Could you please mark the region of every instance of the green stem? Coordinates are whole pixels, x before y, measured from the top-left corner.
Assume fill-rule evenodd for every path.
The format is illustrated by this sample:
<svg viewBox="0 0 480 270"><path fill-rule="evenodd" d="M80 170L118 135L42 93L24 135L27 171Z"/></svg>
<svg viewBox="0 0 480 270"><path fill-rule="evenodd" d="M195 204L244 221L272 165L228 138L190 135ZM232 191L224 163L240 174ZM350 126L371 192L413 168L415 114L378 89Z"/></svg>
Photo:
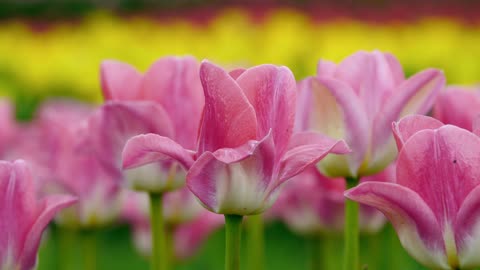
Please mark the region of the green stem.
<svg viewBox="0 0 480 270"><path fill-rule="evenodd" d="M312 235L307 238L308 243L309 265L309 269L312 270L324 270L325 264L324 264L322 251L323 239L318 235Z"/></svg>
<svg viewBox="0 0 480 270"><path fill-rule="evenodd" d="M225 258L225 270L240 270L240 257L241 235L241 228L243 216L235 215L225 215L225 227L226 235Z"/></svg>
<svg viewBox="0 0 480 270"><path fill-rule="evenodd" d="M57 236L57 254L61 254L61 256L56 256L58 260L57 263L57 270L67 270L71 269L71 259L72 254L71 249L75 242L75 233L71 230L64 227L56 226L55 228Z"/></svg>
<svg viewBox="0 0 480 270"><path fill-rule="evenodd" d="M345 218L344 241L345 241L344 264L343 270L359 270L359 207L357 203L346 198L345 207ZM356 186L359 182L359 178L346 177L346 181L348 190L349 189Z"/></svg>
<svg viewBox="0 0 480 270"><path fill-rule="evenodd" d="M264 255L265 251L264 246L265 246L264 233L264 226L263 215L259 214L260 215L253 215L248 217L247 222L247 238L248 236L247 243L248 244L247 251L247 269L265 270Z"/></svg>
<svg viewBox="0 0 480 270"><path fill-rule="evenodd" d="M152 243L151 266L151 270L170 270L169 259L169 253L167 247L167 235L163 213L163 206L162 201L163 193L149 193L150 203L150 211L151 231Z"/></svg>
<svg viewBox="0 0 480 270"><path fill-rule="evenodd" d="M84 255L84 268L82 269L89 270L95 270L97 267L97 236L95 231L93 230L85 231L83 234L83 239L84 245L83 249Z"/></svg>

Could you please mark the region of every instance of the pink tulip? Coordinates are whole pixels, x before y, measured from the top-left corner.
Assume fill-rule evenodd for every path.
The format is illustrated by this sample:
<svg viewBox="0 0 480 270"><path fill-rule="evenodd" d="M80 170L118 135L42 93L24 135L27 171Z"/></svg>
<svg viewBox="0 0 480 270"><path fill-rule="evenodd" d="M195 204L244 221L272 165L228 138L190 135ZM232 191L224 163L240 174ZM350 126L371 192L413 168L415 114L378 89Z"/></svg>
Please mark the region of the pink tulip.
<svg viewBox="0 0 480 270"><path fill-rule="evenodd" d="M13 155L28 159L32 164L33 172L40 177L39 182L41 192L49 194L54 193L65 193L74 195L78 198L78 202L74 207L62 212L56 220L63 225L86 227L101 226L114 221L119 217L121 208L122 192L119 182L121 171L111 167L98 158L93 144L98 132L89 126L89 120L94 110L91 106L70 101L51 101L41 106L33 123L23 137L24 142L20 144Z"/></svg>
<svg viewBox="0 0 480 270"><path fill-rule="evenodd" d="M117 167L121 167L120 154L126 141L132 136L145 133L154 133L172 139L184 148L193 149L196 143L197 132L204 103L204 99L198 72L198 63L194 58L190 57L179 58L175 57L166 57L160 59L151 66L147 72L143 75L127 64L114 61L103 61L101 68L101 77L103 93L107 102L98 114L95 125L103 129L103 133L98 144L104 147L100 155L105 157L106 162L113 162ZM170 159L129 171L126 175L127 181L133 189L151 192L162 192L177 189L185 185L185 175L183 170L177 163Z"/></svg>
<svg viewBox="0 0 480 270"><path fill-rule="evenodd" d="M199 130L197 152L190 151L171 139L153 134L137 136L129 140L124 150L123 157L124 168L133 168L160 160L174 159L189 170L187 176L187 185L207 209L215 213L245 215L261 213L274 202L281 184L302 171L309 165L317 162L329 153L345 153L350 151L343 141L332 140L311 132L292 134L295 111L296 88L294 77L288 68L269 65L263 65L251 68L243 72L235 79L221 68L204 60L200 68L200 74L205 96L205 105Z"/></svg>
<svg viewBox="0 0 480 270"><path fill-rule="evenodd" d="M343 194L346 186L344 178L332 179L323 176L315 167L311 167L293 178L294 180L286 184L279 198L272 208L273 214L279 217L294 231L303 235L308 235L329 232L339 232L343 231L344 223L344 198ZM385 222L385 218L379 211L367 206L360 206L360 230L369 233L374 233L381 229ZM394 182L394 167L390 166L379 174L362 178L361 182L377 181L384 182Z"/></svg>
<svg viewBox="0 0 480 270"><path fill-rule="evenodd" d="M407 117L394 124L393 128L400 152L397 160L396 183L367 182L346 192L345 196L353 200L375 207L384 213L394 226L403 246L413 257L426 266L435 269L470 269L480 266L478 251L480 241L479 220L480 189L479 185L480 173L480 137L468 131L451 125L444 125L439 121L429 117L416 115Z"/></svg>
<svg viewBox="0 0 480 270"><path fill-rule="evenodd" d="M471 131L473 122L476 117L480 116L480 88L472 88L451 86L441 93L440 94L435 104L433 112L433 116L446 124L452 124Z"/></svg>
<svg viewBox="0 0 480 270"><path fill-rule="evenodd" d="M24 161L19 160L14 162L10 162L0 161L0 269L12 269L27 270L34 269L36 265L38 249L42 234L48 224L60 210L73 204L76 200L72 197L59 195L55 196L48 196L40 200L36 197L35 183Z"/></svg>
<svg viewBox="0 0 480 270"><path fill-rule="evenodd" d="M396 151L390 129L391 123L404 115L415 113L424 114L428 112L433 104L437 93L444 87L445 79L441 71L430 69L425 70L409 78L405 79L400 63L390 54L375 51L370 53L361 51L346 58L338 65L327 61L321 60L318 64L317 76L308 79L300 93L299 102L304 109L299 124L304 130L311 130L321 132L332 138L345 139L352 150L352 154L339 156L330 156L320 162L319 167L324 174L333 177L359 177L373 174L382 170L392 162L396 155Z"/></svg>
<svg viewBox="0 0 480 270"><path fill-rule="evenodd" d="M14 109L12 105L9 101L0 99L0 155L4 156L11 146L12 142L13 142L18 131L18 127L15 121L15 113Z"/></svg>

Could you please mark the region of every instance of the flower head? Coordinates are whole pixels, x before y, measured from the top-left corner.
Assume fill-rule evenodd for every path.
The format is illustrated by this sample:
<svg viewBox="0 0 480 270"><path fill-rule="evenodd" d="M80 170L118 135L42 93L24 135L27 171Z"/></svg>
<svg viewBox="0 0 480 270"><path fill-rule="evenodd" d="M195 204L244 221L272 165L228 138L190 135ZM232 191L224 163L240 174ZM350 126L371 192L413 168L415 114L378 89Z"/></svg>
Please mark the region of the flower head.
<svg viewBox="0 0 480 270"><path fill-rule="evenodd" d="M468 269L480 266L480 260L477 254L480 237L480 214L479 210L480 198L480 137L473 133L452 125L444 125L439 121L429 117L416 115L406 117L392 125L400 152L397 160L396 183L367 182L346 192L347 198L378 208L392 222L403 246L412 256L427 267L438 269Z"/></svg>

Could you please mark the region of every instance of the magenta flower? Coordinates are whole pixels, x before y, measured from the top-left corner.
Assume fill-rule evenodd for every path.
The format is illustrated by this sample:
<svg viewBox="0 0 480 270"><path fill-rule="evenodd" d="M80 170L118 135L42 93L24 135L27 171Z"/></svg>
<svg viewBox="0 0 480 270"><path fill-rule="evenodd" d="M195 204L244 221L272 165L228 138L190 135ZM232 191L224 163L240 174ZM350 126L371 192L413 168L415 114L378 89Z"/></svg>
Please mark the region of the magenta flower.
<svg viewBox="0 0 480 270"><path fill-rule="evenodd" d="M328 232L342 232L344 227L344 193L346 185L344 178L332 179L323 176L315 167L311 167L293 178L290 182L285 185L279 198L273 206L271 210L273 215L282 219L288 226L292 230L302 235L313 235ZM368 233L373 233L381 229L385 222L385 219L382 213L368 206L361 206L359 215L360 231ZM361 182L377 181L384 182L394 182L394 167L390 165L387 169L378 174L362 178Z"/></svg>
<svg viewBox="0 0 480 270"><path fill-rule="evenodd" d="M121 152L127 140L135 135L147 133L155 133L171 139L183 147L192 150L196 145L197 132L204 103L204 99L198 72L199 66L196 60L191 57L178 58L174 57L164 57L155 62L143 76L132 67L126 64L114 61L106 61L102 63L101 70L102 89L107 103L102 108L98 115L95 125L104 130L98 144L104 147L100 155L105 157L106 162L114 163L116 167L121 168ZM127 182L133 189L151 192L162 192L181 188L185 183L185 174L183 170L177 163L170 159L131 170L126 173Z"/></svg>
<svg viewBox="0 0 480 270"><path fill-rule="evenodd" d="M440 94L435 104L433 112L433 116L446 124L451 124L472 131L472 124L477 117L480 116L480 89L451 86L441 93Z"/></svg>
<svg viewBox="0 0 480 270"><path fill-rule="evenodd" d="M292 135L295 112L296 87L293 75L286 67L278 67L271 65L263 65L251 68L242 73L235 79L221 68L205 61L200 68L200 74L205 96L205 106L198 134L198 144L195 154L170 139L152 134L135 137L128 141L123 154L124 168L131 168L172 157L189 170L187 176L187 185L207 209L215 213L245 215L261 213L274 202L281 184L302 171L309 165L317 162L329 153L346 153L349 149L343 141L337 141L312 133L300 133Z"/></svg>
<svg viewBox="0 0 480 270"><path fill-rule="evenodd" d="M38 248L40 243L42 233L48 224L60 210L73 204L75 200L73 197L60 195L56 196L48 196L40 200L36 197L35 183L24 161L19 160L14 162L10 162L0 161L0 269L12 269L27 270L34 269L36 265Z"/></svg>
<svg viewBox="0 0 480 270"><path fill-rule="evenodd" d="M41 106L34 120L24 138L15 151L14 156L27 159L32 165L32 171L39 176L39 190L43 193L49 194L56 193L63 193L75 195L78 199L78 203L74 206L63 212L57 217L57 222L64 225L86 227L101 226L113 222L119 217L121 208L122 192L119 182L121 170L110 167L97 157L98 149L94 149L94 141L98 133L89 124L89 120L94 111L93 107L75 102L61 101L51 101Z"/></svg>
<svg viewBox="0 0 480 270"><path fill-rule="evenodd" d="M428 267L435 269L470 269L480 266L480 258L478 254L480 240L479 221L480 189L479 185L480 173L480 137L468 131L452 125L444 125L437 120L424 116L409 116L394 124L393 128L400 152L397 160L396 183L367 182L346 192L345 196L353 200L375 207L384 213L394 226L404 248L418 261Z"/></svg>
<svg viewBox="0 0 480 270"><path fill-rule="evenodd" d="M396 151L390 129L390 124L405 115L414 113L423 114L427 113L433 104L437 94L444 85L445 81L444 75L438 70L428 69L417 74L406 80L400 64L392 55L375 51L373 52L358 52L346 58L338 65L327 61L321 60L318 64L317 76L308 79L303 83L304 89L301 89L299 101L304 111L298 114L301 119L299 125L305 130L311 130L320 132L337 139L345 139L352 150L352 154L337 156L332 155L320 162L319 167L324 174L333 177L359 177L373 174L382 170L392 162L396 155Z"/></svg>

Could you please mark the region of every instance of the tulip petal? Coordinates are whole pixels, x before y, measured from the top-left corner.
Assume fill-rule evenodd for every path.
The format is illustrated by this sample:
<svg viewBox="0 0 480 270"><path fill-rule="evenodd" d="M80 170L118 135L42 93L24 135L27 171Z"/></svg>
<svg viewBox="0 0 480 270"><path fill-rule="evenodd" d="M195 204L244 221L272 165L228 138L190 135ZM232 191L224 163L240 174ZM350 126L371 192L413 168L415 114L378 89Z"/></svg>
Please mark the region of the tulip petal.
<svg viewBox="0 0 480 270"><path fill-rule="evenodd" d="M128 140L123 150L122 157L124 169L129 169L155 162L169 160L167 159L172 159L178 162L187 170L190 168L194 160L194 152L185 149L180 145L171 139L155 134L148 134L144 135L138 135Z"/></svg>
<svg viewBox="0 0 480 270"><path fill-rule="evenodd" d="M43 232L47 226L57 213L64 208L69 206L75 203L77 199L71 196L63 195L53 195L47 197L40 203L42 208L34 223L32 224L30 229L27 233L19 259L22 263L26 270L34 267L36 262L38 246L39 246L41 238Z"/></svg>
<svg viewBox="0 0 480 270"><path fill-rule="evenodd" d="M345 192L345 196L350 199L376 208L382 212L392 223L396 230L402 244L409 254L417 260L426 266L437 269L450 269L447 263L444 253L444 246L441 229L432 210L422 199L419 195L412 190L397 184L377 182L365 182L356 187Z"/></svg>
<svg viewBox="0 0 480 270"><path fill-rule="evenodd" d="M171 121L164 109L158 103L147 101L141 101L131 102L123 101L121 102L108 102L99 109L89 120L89 127L92 132L98 132L98 136L94 136L93 143L98 151L99 156L109 164L114 161L116 167L120 168L121 164L121 153L128 139L136 135L148 133L153 133L172 138L174 133Z"/></svg>
<svg viewBox="0 0 480 270"><path fill-rule="evenodd" d="M473 133L477 135L478 136L480 136L480 115L476 117L473 122Z"/></svg>
<svg viewBox="0 0 480 270"><path fill-rule="evenodd" d="M312 129L335 139L344 139L353 151L347 156L350 174L355 176L365 156L367 150L369 134L368 121L361 102L353 90L346 84L338 80L321 78L312 78L312 94L314 102L311 124Z"/></svg>
<svg viewBox="0 0 480 270"><path fill-rule="evenodd" d="M236 149L226 148L218 150L214 152L204 152L195 162L190 169L187 175L187 186L207 209L215 213L228 214L249 215L259 213L263 211L273 203L269 195L268 191L274 168L273 154L274 155L273 141L271 133L260 142L252 141Z"/></svg>
<svg viewBox="0 0 480 270"><path fill-rule="evenodd" d="M480 90L476 89L472 89L455 87L447 87L446 91L441 92L436 100L433 112L433 116L446 124L452 124L468 130L472 130L472 124L474 120L480 113Z"/></svg>
<svg viewBox="0 0 480 270"><path fill-rule="evenodd" d="M290 142L288 150L282 158L280 165L280 175L278 185L282 184L283 182L300 173L310 166L316 163L328 154L345 154L351 152L347 144L342 140L335 140L314 132L301 132L293 135Z"/></svg>
<svg viewBox="0 0 480 270"><path fill-rule="evenodd" d="M404 145L397 161L397 183L413 190L419 194L435 214L440 223L441 229L445 229L449 222L454 221L457 212L465 198L478 183L480 176L480 167L476 165L480 163L480 138L468 131L454 126L447 125L435 130L422 130L411 137Z"/></svg>
<svg viewBox="0 0 480 270"><path fill-rule="evenodd" d="M395 152L393 139L391 136L391 123L395 121L400 117L410 114L426 114L433 104L436 96L445 84L445 78L442 72L432 69L428 69L413 76L400 85L396 92L392 94L385 103L382 111L378 113L373 123L373 130L371 140L372 149L371 150L372 159L371 163L373 164L386 159L394 159L392 152Z"/></svg>
<svg viewBox="0 0 480 270"><path fill-rule="evenodd" d="M245 96L242 90L231 76L219 67L208 62L204 61L201 65L200 70L200 77L204 89L205 99L205 105L199 131L198 148L199 155L206 151L214 151L221 148L234 148L239 146L252 139L256 139L256 130L257 122L254 109Z"/></svg>
<svg viewBox="0 0 480 270"><path fill-rule="evenodd" d="M162 105L172 121L175 132L175 140L186 148L194 149L196 142L196 136L201 117L202 110L204 105L204 97L199 75L199 65L194 57L164 57L154 63L145 74L143 81L144 99L155 101Z"/></svg>
<svg viewBox="0 0 480 270"><path fill-rule="evenodd" d="M247 70L243 68L236 68L238 69L234 69L228 72L229 75L235 80L242 74Z"/></svg>
<svg viewBox="0 0 480 270"><path fill-rule="evenodd" d="M401 119L400 121L392 123L392 129L393 133L399 152L403 146L408 139L416 133L422 130L427 129L435 129L439 128L445 124L431 117L420 115L410 115Z"/></svg>
<svg viewBox="0 0 480 270"><path fill-rule="evenodd" d="M136 69L129 65L118 61L108 60L102 62L100 69L101 86L105 100L137 100L141 98L141 86L142 76Z"/></svg>
<svg viewBox="0 0 480 270"><path fill-rule="evenodd" d="M296 107L296 84L295 79L291 71L285 67L279 67L272 65L262 65L248 69L238 77L237 82L244 92L246 97L255 109L257 122L257 138L264 138L271 130L272 132L278 159L288 145L289 139L292 133Z"/></svg>
<svg viewBox="0 0 480 270"><path fill-rule="evenodd" d="M455 236L457 248L458 249L460 265L462 269L474 268L480 264L480 259L478 255L478 251L480 247L480 186L475 187L465 199L457 214L455 225Z"/></svg>
<svg viewBox="0 0 480 270"><path fill-rule="evenodd" d="M317 76L320 77L333 77L336 70L337 66L334 62L326 60L321 59L317 64Z"/></svg>

